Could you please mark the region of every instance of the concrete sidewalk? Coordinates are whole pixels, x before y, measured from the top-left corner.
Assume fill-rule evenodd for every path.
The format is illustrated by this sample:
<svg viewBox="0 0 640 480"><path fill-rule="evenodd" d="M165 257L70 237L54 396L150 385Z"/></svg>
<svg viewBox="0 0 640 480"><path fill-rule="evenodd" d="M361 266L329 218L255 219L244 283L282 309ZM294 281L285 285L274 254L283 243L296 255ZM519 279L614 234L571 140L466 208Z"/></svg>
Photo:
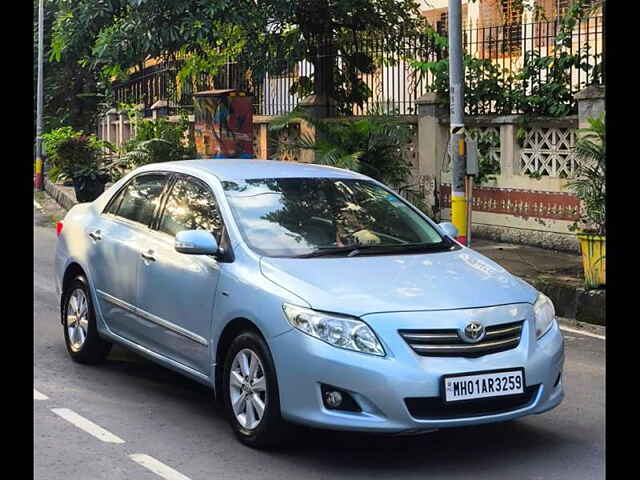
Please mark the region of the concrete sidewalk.
<svg viewBox="0 0 640 480"><path fill-rule="evenodd" d="M581 258L578 254L554 251L537 247L504 243L473 237L471 248L490 258L515 275L522 278L550 297L554 303L557 315L580 322L604 326L606 322L605 313L605 290L585 290ZM45 187L50 196L49 201L44 201L40 196L45 211L49 210L48 215L61 217L60 211L53 212L59 206L68 209L76 203L75 195L73 187L65 187L45 180Z"/></svg>
<svg viewBox="0 0 640 480"><path fill-rule="evenodd" d="M512 273L527 280L537 280L544 279L564 282L574 287L582 287L584 279L581 256L576 254L554 251L537 247L504 243L478 238L472 238L471 248L494 260Z"/></svg>

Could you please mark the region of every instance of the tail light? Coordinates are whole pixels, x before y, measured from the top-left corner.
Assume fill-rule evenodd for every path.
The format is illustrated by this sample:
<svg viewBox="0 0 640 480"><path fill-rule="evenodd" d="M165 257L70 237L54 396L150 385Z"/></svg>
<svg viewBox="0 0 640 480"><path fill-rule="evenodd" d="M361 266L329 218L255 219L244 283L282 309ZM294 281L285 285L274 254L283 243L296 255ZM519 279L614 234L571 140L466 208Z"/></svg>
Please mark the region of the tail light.
<svg viewBox="0 0 640 480"><path fill-rule="evenodd" d="M56 234L58 237L61 233L63 228L63 221L58 221L56 224Z"/></svg>

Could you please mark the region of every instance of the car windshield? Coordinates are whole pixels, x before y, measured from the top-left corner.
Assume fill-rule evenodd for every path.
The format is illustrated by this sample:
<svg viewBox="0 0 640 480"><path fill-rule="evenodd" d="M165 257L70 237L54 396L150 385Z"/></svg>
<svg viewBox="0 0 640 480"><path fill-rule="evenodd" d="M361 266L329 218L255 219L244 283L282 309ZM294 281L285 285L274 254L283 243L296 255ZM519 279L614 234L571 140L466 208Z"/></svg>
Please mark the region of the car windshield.
<svg viewBox="0 0 640 480"><path fill-rule="evenodd" d="M403 252L418 248L450 247L452 243L440 235L438 231L401 199L381 186L366 180L331 178L268 178L223 182L223 187L242 235L251 248L264 256L293 257L339 254L343 252L351 254Z"/></svg>

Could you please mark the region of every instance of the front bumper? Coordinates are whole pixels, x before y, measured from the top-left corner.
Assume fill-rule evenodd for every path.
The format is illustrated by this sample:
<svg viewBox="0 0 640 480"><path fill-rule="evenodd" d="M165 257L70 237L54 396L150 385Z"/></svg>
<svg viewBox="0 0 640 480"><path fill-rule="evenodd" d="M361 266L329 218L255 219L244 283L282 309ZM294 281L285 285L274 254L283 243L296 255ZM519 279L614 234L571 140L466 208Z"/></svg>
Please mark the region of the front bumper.
<svg viewBox="0 0 640 480"><path fill-rule="evenodd" d="M526 415L542 413L555 407L562 401L564 395L562 381L557 381L562 372L564 360L564 344L557 323L540 340L535 340L533 312L530 304L519 304L480 309L425 312L405 312L368 315L362 318L375 330L388 355L380 357L339 349L294 329L271 339L270 344L277 370L282 416L292 422L328 429L394 433L413 432L510 420ZM442 375L524 367L526 387L538 386L530 401L509 410L494 414L466 416L456 415L446 418L412 417L405 403L406 398L439 397ZM428 357L417 355L397 332L401 329L440 328L458 328L473 318L482 318L484 325L506 323L514 320L514 315L525 320L520 343L515 349L474 358L452 357ZM362 412L348 412L326 409L323 404L320 387L322 383L348 391L362 408Z"/></svg>

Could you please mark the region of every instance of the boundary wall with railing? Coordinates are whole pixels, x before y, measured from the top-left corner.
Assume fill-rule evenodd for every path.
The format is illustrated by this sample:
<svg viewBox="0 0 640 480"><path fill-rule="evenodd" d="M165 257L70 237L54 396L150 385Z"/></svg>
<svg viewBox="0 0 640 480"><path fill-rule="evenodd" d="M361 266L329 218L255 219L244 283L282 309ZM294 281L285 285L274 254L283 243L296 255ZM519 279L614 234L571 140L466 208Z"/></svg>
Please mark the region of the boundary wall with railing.
<svg viewBox="0 0 640 480"><path fill-rule="evenodd" d="M587 127L587 117L595 117L604 111L604 87L590 87L577 94L579 115L556 118L526 117L520 115L498 116L470 116L464 119L470 134L487 133L494 139L486 153L499 165L499 172L490 179L474 188L472 234L503 241L527 244L568 251L579 251L578 242L570 227L579 216L580 203L576 196L566 190L566 182L574 175L576 164L573 150L576 141L577 129ZM439 221L450 218L450 193L451 175L448 151L449 131L449 118L435 94L427 93L417 100L418 110L417 115L395 116L396 120L404 122L410 126L411 138L404 148L404 154L412 166L412 172L405 185L399 188L399 193L420 206L433 218ZM278 150L274 147L274 132L268 129L275 116L253 115L253 145L256 158L303 162L313 162L312 151ZM103 118L98 132L100 137L120 146L134 134L126 113L113 110ZM304 122L298 122L277 134L281 138L313 133ZM153 116L157 117L167 113L162 104L153 110ZM174 115L166 117L177 122L180 118Z"/></svg>

